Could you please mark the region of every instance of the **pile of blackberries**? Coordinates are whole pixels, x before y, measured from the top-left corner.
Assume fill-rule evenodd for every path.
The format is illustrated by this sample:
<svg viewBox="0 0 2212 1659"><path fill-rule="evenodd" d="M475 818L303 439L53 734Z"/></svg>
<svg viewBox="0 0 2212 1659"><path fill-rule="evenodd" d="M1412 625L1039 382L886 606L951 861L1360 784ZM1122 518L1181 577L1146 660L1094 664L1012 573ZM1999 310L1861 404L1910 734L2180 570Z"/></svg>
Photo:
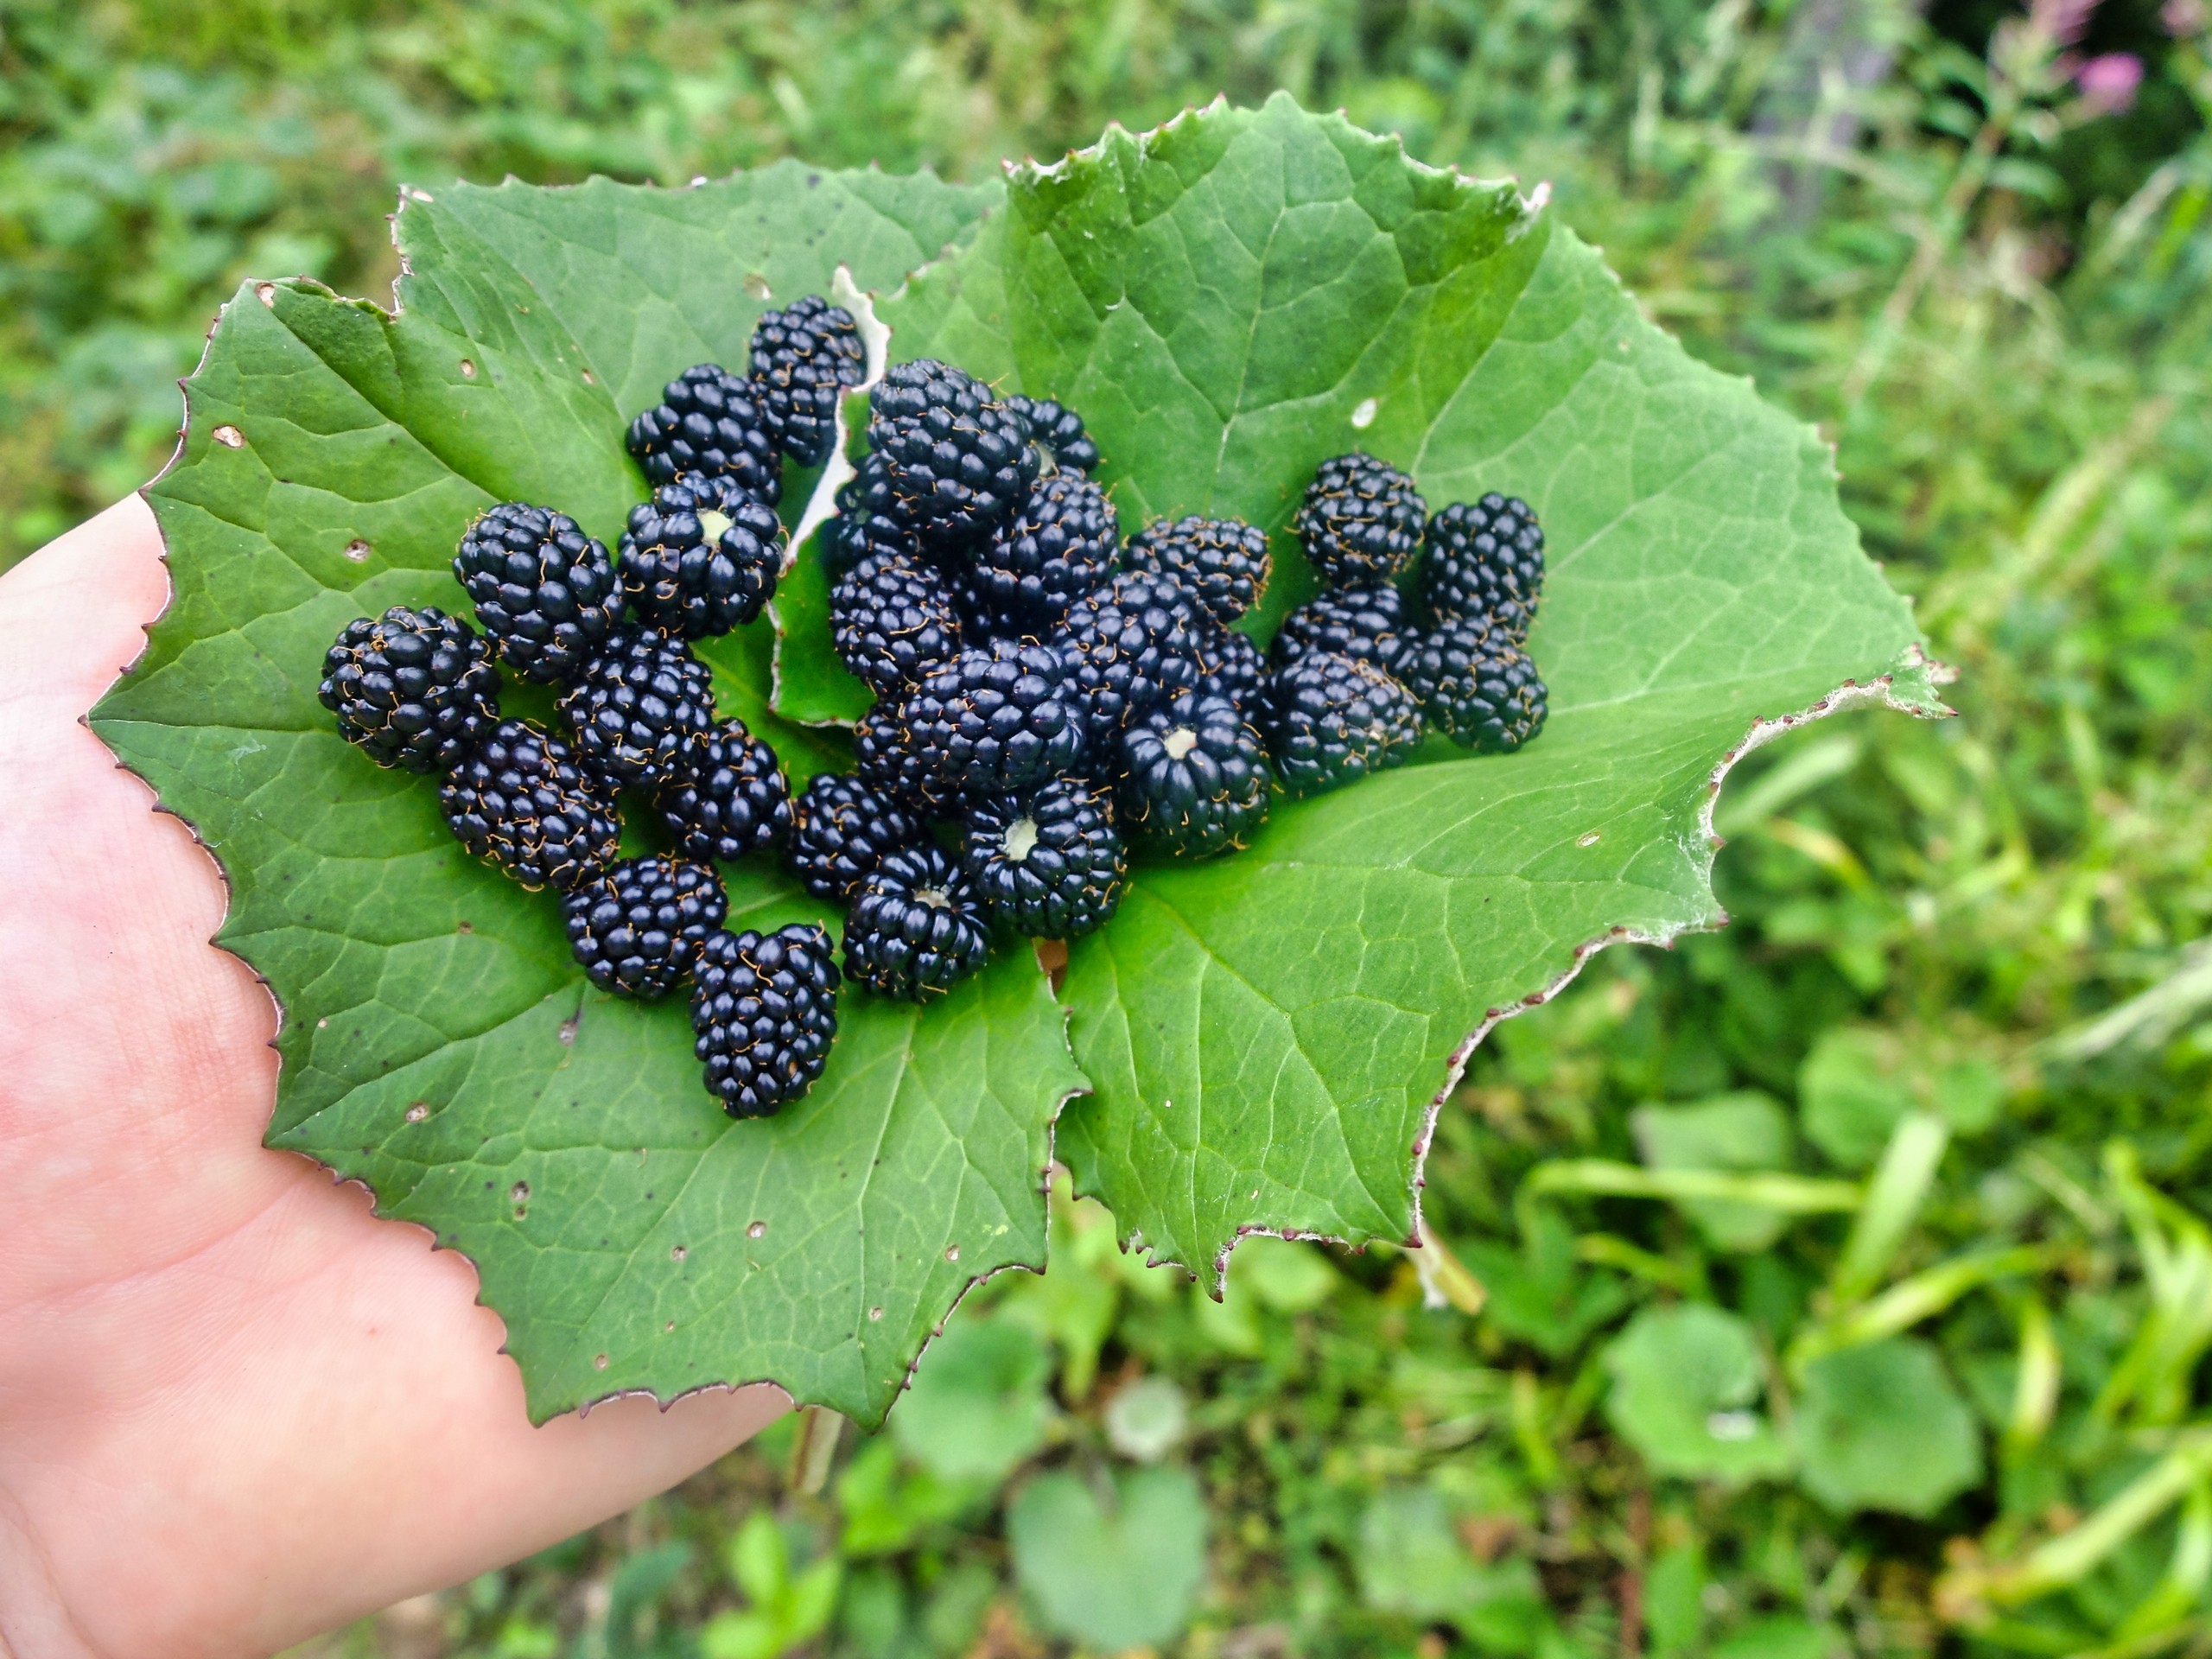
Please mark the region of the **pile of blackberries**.
<svg viewBox="0 0 2212 1659"><path fill-rule="evenodd" d="M1125 543L1081 419L1057 403L994 394L965 372L927 359L893 366L872 391L867 451L823 535L836 653L875 697L855 735L855 770L816 777L793 798L773 753L738 719L716 716L710 674L688 643L755 620L775 590L788 550L777 514L783 461L819 465L835 442L837 397L863 379L861 344L849 314L810 297L761 319L746 379L709 364L685 372L629 429L629 447L656 487L631 514L617 560L563 514L521 503L495 505L468 527L453 563L484 632L430 607L352 622L328 653L321 694L345 735L381 764L442 775L442 804L458 838L527 886L559 891L574 950L594 983L621 995L658 997L690 978L696 1046L710 1088L734 1116L772 1115L820 1076L833 1035L840 971L821 926L730 933L716 864L775 850L811 893L846 908L842 972L883 995L925 1001L981 968L998 932L1065 941L1103 925L1125 893L1132 849L1186 860L1242 848L1266 818L1273 788L1307 796L1405 760L1429 722L1467 747L1511 751L1541 728L1545 690L1522 647L1542 582L1542 535L1522 502L1493 495L1430 515L1408 478L1364 454L1324 463L1294 524L1325 589L1287 618L1265 656L1235 624L1263 593L1271 570L1266 535L1242 521L1195 518L1155 523ZM497 664L559 691L560 734L499 715ZM620 857L623 791L646 804L664 852ZM1419 557L1418 599L1400 592Z"/></svg>

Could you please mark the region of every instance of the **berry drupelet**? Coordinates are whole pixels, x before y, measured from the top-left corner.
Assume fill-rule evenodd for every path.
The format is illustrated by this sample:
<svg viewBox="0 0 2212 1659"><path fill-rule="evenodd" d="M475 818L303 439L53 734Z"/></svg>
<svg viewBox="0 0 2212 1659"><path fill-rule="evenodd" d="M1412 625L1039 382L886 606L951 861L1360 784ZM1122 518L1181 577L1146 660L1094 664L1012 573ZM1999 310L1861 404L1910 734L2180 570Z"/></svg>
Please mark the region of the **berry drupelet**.
<svg viewBox="0 0 2212 1659"><path fill-rule="evenodd" d="M1538 605L1545 569L1543 533L1526 502L1491 492L1475 504L1454 503L1428 520L1420 585L1423 604L1432 624L1456 620L1486 620L1516 643L1524 642Z"/></svg>
<svg viewBox="0 0 2212 1659"><path fill-rule="evenodd" d="M1132 540L1124 558L1129 569L1153 572L1181 582L1216 622L1226 626L1243 616L1264 594L1271 574L1271 557L1265 533L1242 520L1187 517L1178 520L1156 522Z"/></svg>
<svg viewBox="0 0 2212 1659"><path fill-rule="evenodd" d="M1255 708L1268 671L1257 646L1247 634L1232 629L1212 628L1203 631L1198 645L1201 675L1198 689L1231 699L1243 709Z"/></svg>
<svg viewBox="0 0 2212 1659"><path fill-rule="evenodd" d="M725 894L712 868L695 862L652 855L616 862L596 879L573 888L563 899L564 916L573 953L594 986L614 994L647 1000L664 995L690 974L701 944L721 925L728 910Z"/></svg>
<svg viewBox="0 0 2212 1659"><path fill-rule="evenodd" d="M689 478L656 490L650 500L632 509L621 543L620 579L632 620L697 639L722 633L755 620L775 589L784 559L785 531L774 512L727 476Z"/></svg>
<svg viewBox="0 0 2212 1659"><path fill-rule="evenodd" d="M836 994L841 978L824 927L794 924L771 933L714 931L705 938L696 958L691 1008L696 1056L703 1063L707 1084L732 1117L767 1117L805 1094L823 1071L836 1031Z"/></svg>
<svg viewBox="0 0 2212 1659"><path fill-rule="evenodd" d="M821 773L813 778L791 806L791 823L785 844L785 864L811 894L842 905L887 853L923 844L930 839L926 822L891 797L851 774Z"/></svg>
<svg viewBox="0 0 2212 1659"><path fill-rule="evenodd" d="M935 566L910 553L887 551L870 555L839 579L830 597L833 645L842 662L880 697L897 698L933 668L950 659L962 646L961 619L945 581Z"/></svg>
<svg viewBox="0 0 2212 1659"><path fill-rule="evenodd" d="M1540 733L1547 715L1547 689L1525 650L1499 631L1477 620L1449 620L1415 639L1401 654L1397 671L1432 723L1462 747L1499 754L1516 750Z"/></svg>
<svg viewBox="0 0 2212 1659"><path fill-rule="evenodd" d="M984 913L965 880L946 853L932 843L889 852L858 886L843 932L844 967L851 977L888 996L922 1002L978 971L988 957L990 940Z"/></svg>
<svg viewBox="0 0 2212 1659"><path fill-rule="evenodd" d="M1116 510L1099 486L1084 477L1065 475L1039 480L1013 518L976 547L963 570L983 609L1003 626L1038 633L1061 621L1072 604L1096 590L1113 571L1121 531Z"/></svg>
<svg viewBox="0 0 2212 1659"><path fill-rule="evenodd" d="M784 308L763 314L751 338L751 365L758 401L788 457L803 466L819 466L826 458L834 442L836 403L845 389L859 385L865 377L865 356L856 324L850 313L817 296L806 296Z"/></svg>
<svg viewBox="0 0 2212 1659"><path fill-rule="evenodd" d="M682 747L656 797L656 804L679 855L697 861L731 861L775 845L784 837L791 820L787 784L772 750L734 716Z"/></svg>
<svg viewBox="0 0 2212 1659"><path fill-rule="evenodd" d="M1090 741L1103 753L1128 721L1173 695L1195 687L1199 675L1204 622L1192 599L1179 584L1148 572L1126 570L1072 607L1055 641L1068 656L1086 703Z"/></svg>
<svg viewBox="0 0 2212 1659"><path fill-rule="evenodd" d="M462 537L453 563L454 573L474 605L478 621L505 664L524 680L549 683L564 680L622 623L625 608L620 586L607 550L565 515L524 503L505 503L489 509L474 521Z"/></svg>
<svg viewBox="0 0 2212 1659"><path fill-rule="evenodd" d="M1038 938L1071 939L1102 926L1119 906L1127 883L1127 852L1105 794L1084 779L1061 777L1026 795L991 797L976 804L966 818L961 861L969 879L994 918L1020 933Z"/></svg>
<svg viewBox="0 0 2212 1659"><path fill-rule="evenodd" d="M1052 399L1033 399L1017 393L1004 399L1006 408L1025 422L1040 453L1040 464L1045 473L1071 473L1089 476L1098 466L1101 456L1094 442L1089 438L1083 421L1073 410Z"/></svg>
<svg viewBox="0 0 2212 1659"><path fill-rule="evenodd" d="M487 643L464 622L436 608L394 607L378 618L359 618L346 626L327 654L318 694L321 703L336 715L339 732L381 766L423 773L438 772L457 762L479 739L498 723L499 674L488 660Z"/></svg>
<svg viewBox="0 0 2212 1659"><path fill-rule="evenodd" d="M1039 462L1026 423L990 397L988 390L969 374L933 359L919 359L891 367L872 392L869 436L873 448L885 457L886 474L900 514L926 544L943 550L973 543L1012 516L1037 476Z"/></svg>
<svg viewBox="0 0 2212 1659"><path fill-rule="evenodd" d="M582 762L619 785L658 785L671 776L685 746L708 733L715 719L710 672L683 642L646 628L622 630L586 663L558 705Z"/></svg>
<svg viewBox="0 0 2212 1659"><path fill-rule="evenodd" d="M927 673L900 709L912 750L925 766L924 792L941 801L964 793L1025 790L1076 766L1084 751L1084 709L1072 673L1062 652L1032 642L996 640L985 646L969 647Z"/></svg>
<svg viewBox="0 0 2212 1659"><path fill-rule="evenodd" d="M685 371L664 387L663 402L637 416L627 431L627 448L657 487L696 474L727 476L772 507L780 497L781 476L777 435L750 383L713 364L701 364Z"/></svg>
<svg viewBox="0 0 2212 1659"><path fill-rule="evenodd" d="M1332 652L1310 651L1273 677L1265 690L1265 722L1276 776L1292 796L1310 796L1341 786L1374 772L1402 764L1421 741L1421 706L1407 689L1382 669Z"/></svg>
<svg viewBox="0 0 2212 1659"><path fill-rule="evenodd" d="M569 889L596 874L617 857L620 833L616 800L605 782L580 767L568 745L526 721L506 719L479 741L447 772L440 789L441 804L449 826L470 855L493 861L527 888Z"/></svg>
<svg viewBox="0 0 2212 1659"><path fill-rule="evenodd" d="M870 787L922 817L936 819L957 807L957 794L947 795L940 785L933 759L922 753L903 700L878 702L855 729L855 776Z"/></svg>
<svg viewBox="0 0 2212 1659"><path fill-rule="evenodd" d="M1278 670L1287 666L1310 650L1329 652L1389 668L1410 627L1398 589L1388 583L1356 584L1322 593L1291 612L1281 625L1268 651L1270 664Z"/></svg>
<svg viewBox="0 0 2212 1659"><path fill-rule="evenodd" d="M1270 771L1262 740L1234 703L1218 696L1184 693L1139 716L1122 737L1117 816L1128 832L1176 858L1196 859L1244 846L1268 815Z"/></svg>
<svg viewBox="0 0 2212 1659"><path fill-rule="evenodd" d="M1409 566L1419 546L1427 515L1426 505L1408 476L1372 456L1357 452L1324 461L1306 491L1293 524L1311 562L1327 586L1392 581Z"/></svg>

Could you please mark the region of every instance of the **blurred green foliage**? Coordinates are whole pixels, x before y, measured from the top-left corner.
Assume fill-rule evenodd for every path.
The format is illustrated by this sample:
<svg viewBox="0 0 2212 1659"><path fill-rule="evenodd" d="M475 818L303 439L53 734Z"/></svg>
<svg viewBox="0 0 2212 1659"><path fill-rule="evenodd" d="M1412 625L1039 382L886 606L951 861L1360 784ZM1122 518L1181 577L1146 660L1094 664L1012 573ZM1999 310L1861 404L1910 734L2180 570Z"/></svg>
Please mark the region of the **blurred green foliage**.
<svg viewBox="0 0 2212 1659"><path fill-rule="evenodd" d="M1608 951L1554 1004L1500 1027L1442 1110L1425 1199L1430 1248L1351 1256L1256 1239L1236 1253L1225 1302L1121 1255L1096 1206L1056 1199L1053 1273L1001 1280L969 1300L895 1427L865 1442L817 1414L787 1422L671 1496L532 1560L315 1644L323 1656L1038 1655L1138 1639L1191 1656L2212 1653L2212 79L2202 4L1974 0L1082 0L712 6L661 0L278 0L4 4L0 35L0 563L139 483L161 462L212 307L241 276L305 273L378 296L392 272L380 219L402 178L684 179L789 154L969 175L1210 98L1288 87L1470 171L1536 180L1690 347L1821 423L1837 444L1849 506L1959 678L1955 722L1849 715L1752 756L1719 804L1729 930L1668 952Z"/></svg>

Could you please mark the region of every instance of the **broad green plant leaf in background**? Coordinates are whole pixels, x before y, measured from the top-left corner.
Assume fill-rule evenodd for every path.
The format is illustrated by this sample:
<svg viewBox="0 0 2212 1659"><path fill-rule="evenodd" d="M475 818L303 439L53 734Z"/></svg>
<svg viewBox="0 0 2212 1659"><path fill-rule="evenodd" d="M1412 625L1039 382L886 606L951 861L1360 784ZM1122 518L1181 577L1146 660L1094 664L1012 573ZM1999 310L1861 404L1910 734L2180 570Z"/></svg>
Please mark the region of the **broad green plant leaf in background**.
<svg viewBox="0 0 2212 1659"><path fill-rule="evenodd" d="M1764 1390L1759 1349L1751 1328L1735 1315L1706 1303L1687 1303L1642 1310L1605 1349L1605 1362L1612 1379L1606 1412L1614 1426L1659 1473L1738 1483L1785 1472L1792 1461L1789 1448L1758 1408Z"/></svg>
<svg viewBox="0 0 2212 1659"><path fill-rule="evenodd" d="M1808 1491L1835 1510L1877 1510L1925 1518L1981 1478L1984 1466L1980 1432L1971 1409L1955 1386L1934 1347L1916 1338L1897 1338L1827 1355L1806 1366L1791 1428L1801 1461L1800 1481Z"/></svg>
<svg viewBox="0 0 2212 1659"><path fill-rule="evenodd" d="M933 353L1084 412L1127 530L1164 514L1237 514L1275 531L1278 578L1265 610L1273 617L1312 584L1284 528L1319 461L1358 446L1410 469L1433 506L1497 489L1529 499L1547 526L1550 575L1532 650L1552 690L1548 730L1519 755L1474 760L1438 741L1422 763L1276 813L1249 850L1217 864L1147 870L1111 926L1076 944L1064 989L1078 1058L1096 1088L1065 1113L1055 1143L1077 1179L1153 1255L1208 1270L1249 1230L1408 1240L1430 1116L1481 1030L1568 979L1590 950L1619 938L1659 941L1717 922L1707 812L1720 770L1777 721L1858 700L1940 710L1907 607L1866 558L1838 504L1831 455L1816 435L1647 324L1594 252L1512 185L1479 184L1410 162L1399 145L1276 98L1258 111L1216 106L1011 176L1005 213L883 308L894 359Z"/></svg>
<svg viewBox="0 0 2212 1659"><path fill-rule="evenodd" d="M1598 945L1713 924L1707 807L1726 763L1788 719L1856 701L1939 710L1907 610L1860 552L1816 438L1662 336L1539 200L1411 163L1398 145L1278 99L1257 111L1216 106L982 188L785 164L695 189L461 188L410 193L397 315L301 282L250 284L226 309L188 392L181 457L154 489L176 590L143 659L95 712L98 730L223 860L234 896L220 940L264 975L285 1011L274 1144L313 1155L474 1261L540 1417L607 1395L760 1378L873 1422L968 1283L1003 1265L1042 1263L1047 1128L1064 1099L1059 1154L1150 1254L1203 1269L1248 1230L1409 1240L1433 1105L1491 1020L1552 993ZM1115 923L1074 949L1060 1006L1023 953L924 1014L848 994L830 1074L804 1104L768 1124L727 1125L701 1088L681 1006L640 1008L587 993L552 905L461 857L423 780L380 774L337 740L313 696L322 650L345 620L397 602L461 604L445 563L470 515L496 499L540 500L611 541L644 483L621 449L625 420L690 362L738 364L762 308L830 286L839 266L874 295L895 358L940 353L1003 385L1071 401L1090 422L1128 528L1168 512L1237 512L1279 533L1274 617L1307 582L1281 529L1316 461L1358 445L1410 467L1434 504L1498 489L1527 496L1548 524L1553 574L1533 648L1553 687L1550 729L1519 756L1477 760L1438 743L1417 766L1278 813L1250 851L1210 866L1146 870ZM709 646L721 693L802 775L847 755L816 580L802 550L777 642L758 626ZM822 914L772 869L729 869L734 926Z"/></svg>
<svg viewBox="0 0 2212 1659"><path fill-rule="evenodd" d="M1197 1478L1180 1468L1152 1467L1084 1476L1069 1469L1039 1475L1021 1488L1008 1508L1006 1528L1016 1578L1040 1627L1107 1654L1166 1642L1181 1630L1195 1605L1205 1573L1208 1513Z"/></svg>

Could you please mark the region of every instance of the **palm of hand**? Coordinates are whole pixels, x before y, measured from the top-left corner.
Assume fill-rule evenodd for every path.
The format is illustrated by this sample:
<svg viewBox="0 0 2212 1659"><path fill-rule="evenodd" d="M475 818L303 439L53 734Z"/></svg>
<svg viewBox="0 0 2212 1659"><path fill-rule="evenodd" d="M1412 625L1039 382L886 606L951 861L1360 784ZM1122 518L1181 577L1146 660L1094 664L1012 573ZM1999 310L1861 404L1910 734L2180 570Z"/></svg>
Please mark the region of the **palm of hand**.
<svg viewBox="0 0 2212 1659"><path fill-rule="evenodd" d="M0 1659L175 1659L266 1652L393 1599L486 1569L623 1509L712 1459L784 1408L772 1389L695 1396L666 1413L635 1399L532 1430L497 1318L476 1304L474 1270L414 1228L375 1221L362 1191L259 1144L276 1087L275 1007L244 964L207 944L220 922L224 893L211 861L79 723L167 595L150 512L135 497L42 552L0 586Z"/></svg>

